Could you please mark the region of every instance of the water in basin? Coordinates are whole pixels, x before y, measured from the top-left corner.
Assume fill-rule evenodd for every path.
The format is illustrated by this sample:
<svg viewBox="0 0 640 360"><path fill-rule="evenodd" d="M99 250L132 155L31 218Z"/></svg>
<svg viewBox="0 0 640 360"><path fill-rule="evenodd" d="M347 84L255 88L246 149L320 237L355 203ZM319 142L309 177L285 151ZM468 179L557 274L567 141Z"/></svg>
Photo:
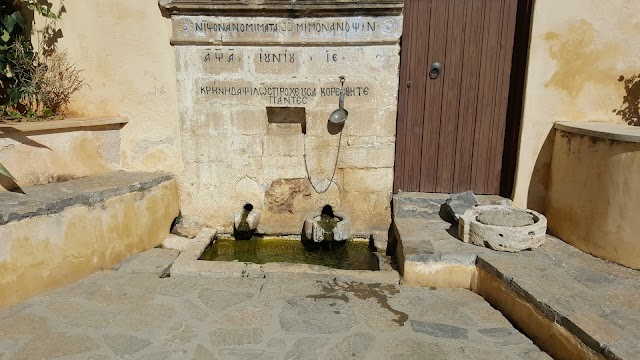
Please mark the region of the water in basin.
<svg viewBox="0 0 640 360"><path fill-rule="evenodd" d="M219 237L205 251L199 260L218 261L235 261L259 264L282 262L289 263L320 265L338 269L357 270L379 270L377 258L368 240L349 240L345 242L334 243L330 248L317 246L310 244L306 246L298 239L292 238L266 237L255 236L249 240L236 240L231 237Z"/></svg>

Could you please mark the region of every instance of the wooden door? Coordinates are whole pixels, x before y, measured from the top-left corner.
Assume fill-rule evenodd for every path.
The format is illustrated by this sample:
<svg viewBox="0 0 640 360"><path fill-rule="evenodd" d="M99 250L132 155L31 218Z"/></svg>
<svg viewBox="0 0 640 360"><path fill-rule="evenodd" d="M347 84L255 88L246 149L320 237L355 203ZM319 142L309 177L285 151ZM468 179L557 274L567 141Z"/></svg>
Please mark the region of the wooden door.
<svg viewBox="0 0 640 360"><path fill-rule="evenodd" d="M450 193L471 190L479 194L499 194L511 67L518 0L406 0L402 43L396 155L395 191L410 191ZM436 63L442 64L438 75L430 72Z"/></svg>

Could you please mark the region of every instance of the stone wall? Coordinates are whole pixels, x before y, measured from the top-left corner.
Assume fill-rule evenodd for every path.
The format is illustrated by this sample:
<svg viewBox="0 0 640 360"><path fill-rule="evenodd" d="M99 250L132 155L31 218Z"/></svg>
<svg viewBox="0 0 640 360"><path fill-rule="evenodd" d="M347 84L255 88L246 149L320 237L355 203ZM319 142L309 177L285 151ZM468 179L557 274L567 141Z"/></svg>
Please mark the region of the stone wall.
<svg viewBox="0 0 640 360"><path fill-rule="evenodd" d="M180 177L182 211L185 217L230 231L234 212L248 202L263 213L259 231L267 233L299 233L306 215L319 211L326 203L352 217L354 233L363 234L387 230L390 222L390 202L392 194L399 62L399 40L402 24L402 16L298 18L237 17L173 16L174 32L172 40L175 46L182 149L185 170ZM344 127L330 125L327 117L338 107L339 76L345 76L346 108L350 113Z"/></svg>

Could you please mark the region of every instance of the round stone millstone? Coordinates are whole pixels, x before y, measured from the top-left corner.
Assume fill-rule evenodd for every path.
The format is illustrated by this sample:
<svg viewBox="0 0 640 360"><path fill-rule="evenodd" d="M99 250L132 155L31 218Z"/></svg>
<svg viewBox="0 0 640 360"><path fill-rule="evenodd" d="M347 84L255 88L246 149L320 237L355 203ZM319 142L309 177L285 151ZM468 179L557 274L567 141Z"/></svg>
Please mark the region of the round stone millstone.
<svg viewBox="0 0 640 360"><path fill-rule="evenodd" d="M517 227L527 226L535 224L534 216L528 212L524 210L516 208L510 208L508 209L503 209L487 210L482 212L476 217L477 221L483 224L496 226Z"/></svg>
<svg viewBox="0 0 640 360"><path fill-rule="evenodd" d="M517 252L530 249L534 249L542 245L546 237L547 221L544 216L532 210L523 210L510 206L494 205L479 206L469 210L459 219L459 237L465 242L499 251L512 252Z"/></svg>

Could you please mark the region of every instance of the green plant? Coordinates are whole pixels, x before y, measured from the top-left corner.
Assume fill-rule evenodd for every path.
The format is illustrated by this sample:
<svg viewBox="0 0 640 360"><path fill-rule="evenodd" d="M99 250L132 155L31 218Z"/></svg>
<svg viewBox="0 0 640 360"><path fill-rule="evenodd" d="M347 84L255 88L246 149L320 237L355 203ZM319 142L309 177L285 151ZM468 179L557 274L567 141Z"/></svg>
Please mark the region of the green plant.
<svg viewBox="0 0 640 360"><path fill-rule="evenodd" d="M8 169L1 164L3 163L0 163L0 174L1 174L10 178L14 180L16 180L15 179L12 174L8 171Z"/></svg>
<svg viewBox="0 0 640 360"><path fill-rule="evenodd" d="M53 12L50 6L38 0L3 0L0 4L0 116L8 116L13 119L19 119L25 117L30 120L43 116L47 117L64 110L72 93L80 89L83 83L75 66L68 63L66 53L57 53L53 45L55 38L53 28L50 24L45 25L42 35L50 39L40 39L40 52L36 52L30 40L30 30L26 15L30 12L54 21L59 18L63 8L62 4L58 13ZM0 162L0 174L16 180L4 165Z"/></svg>
<svg viewBox="0 0 640 360"><path fill-rule="evenodd" d="M62 11L62 5L58 13L53 12L50 5L44 5L38 0L14 0L0 4L0 114L13 119L22 118L34 120L40 117L48 117L57 113L64 111L72 93L80 89L83 83L75 66L68 62L66 53L57 53L54 46L56 33L51 23L47 21L44 27L39 33L43 38L39 39L38 51L35 50L29 36L30 31L25 13L30 11L43 17L48 20L58 20Z"/></svg>

